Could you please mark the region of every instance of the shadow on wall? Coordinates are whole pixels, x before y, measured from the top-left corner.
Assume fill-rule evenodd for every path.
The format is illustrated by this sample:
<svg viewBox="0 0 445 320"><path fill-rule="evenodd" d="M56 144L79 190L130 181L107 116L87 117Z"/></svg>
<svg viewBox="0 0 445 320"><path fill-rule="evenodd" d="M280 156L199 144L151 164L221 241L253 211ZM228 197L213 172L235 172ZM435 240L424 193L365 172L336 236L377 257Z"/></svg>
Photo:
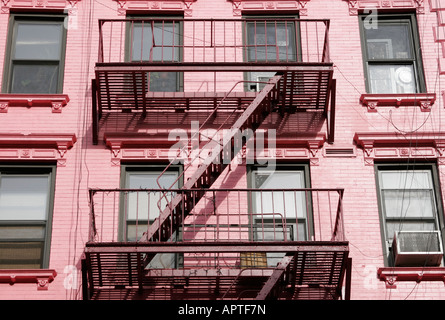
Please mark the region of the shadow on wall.
<svg viewBox="0 0 445 320"><path fill-rule="evenodd" d="M223 112L219 113L215 116L209 116L211 112L176 112L147 112L145 116L140 113L112 113L104 114L99 122L99 141L102 141L104 133L137 133L162 136L167 137L169 133L176 129L184 130L189 133L192 129L192 124L197 123L205 129L229 129L241 115L242 111L230 112ZM281 136L288 137L302 133L306 135L316 134L323 130L326 119L324 115L320 110L316 112L303 112L287 113L281 115L275 111L264 120L259 129L276 129L277 139Z"/></svg>

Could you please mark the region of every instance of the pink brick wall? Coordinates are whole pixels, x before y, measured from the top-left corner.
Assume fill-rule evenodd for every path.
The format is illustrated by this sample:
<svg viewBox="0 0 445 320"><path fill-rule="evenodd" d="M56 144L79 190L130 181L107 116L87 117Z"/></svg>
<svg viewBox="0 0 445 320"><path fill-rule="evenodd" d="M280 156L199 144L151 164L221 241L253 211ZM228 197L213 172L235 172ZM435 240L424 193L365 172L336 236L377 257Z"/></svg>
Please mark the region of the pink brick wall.
<svg viewBox="0 0 445 320"><path fill-rule="evenodd" d="M37 291L35 284L0 284L0 299L81 299L80 260L84 245L88 238L89 221L88 188L118 188L120 184L120 167L112 164L110 151L101 140L98 146L91 145L91 81L94 77L94 65L97 59L98 43L97 18L119 18L116 1L97 2L82 0L77 3L77 28L68 30L64 87L64 93L69 95L70 101L61 114L53 113L47 108L33 108L11 107L8 112L0 115L0 132L76 133L77 143L66 154L66 166L58 166L57 171L50 263L50 268L56 270L58 275L46 291ZM362 57L357 15L349 15L348 1L334 0L310 0L306 6L308 18L330 18L330 52L334 67L334 77L337 81L337 97L335 146L353 146L354 132L393 132L397 130L424 132L440 132L444 117L442 96L443 76L438 75L437 57L442 54L440 44L434 41L433 29L437 24L436 13L430 11L429 2L425 1L425 14L418 14L424 69L428 91L437 94L437 99L430 113L420 111L419 107L382 107L376 112L369 112L359 101L360 95L365 92ZM382 247L374 168L364 164L363 151L357 147L356 157L323 157L322 149L318 151L318 165L311 165L311 185L316 188L345 188L344 213L346 238L350 243L350 255L353 261L352 280L352 299L445 299L445 291L442 282L399 282L396 289L387 289L384 282L377 279L377 268L383 267ZM192 5L193 18L233 18L232 2L222 0L199 0ZM224 172L220 180L222 187L247 188L246 166L233 164L231 172ZM8 20L8 14L2 13L0 17L0 62L4 57ZM104 131L126 126L127 122L121 119L107 122ZM69 283L71 266L75 266L77 279L70 289ZM442 188L445 188L444 166L438 165ZM4 70L0 66L0 80Z"/></svg>

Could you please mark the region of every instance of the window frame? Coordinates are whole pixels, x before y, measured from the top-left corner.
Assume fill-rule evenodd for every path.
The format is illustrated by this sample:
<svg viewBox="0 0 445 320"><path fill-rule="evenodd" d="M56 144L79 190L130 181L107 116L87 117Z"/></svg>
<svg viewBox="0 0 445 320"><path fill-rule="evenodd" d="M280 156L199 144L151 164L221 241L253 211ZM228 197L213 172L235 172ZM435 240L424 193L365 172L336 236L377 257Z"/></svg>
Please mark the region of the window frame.
<svg viewBox="0 0 445 320"><path fill-rule="evenodd" d="M409 24L410 28L409 27L412 49L413 58L409 59L369 59L365 32L364 21L368 15L362 13L358 15L359 21L359 27L364 75L365 88L367 93L377 95L381 93L372 92L369 76L369 65L397 65L412 64L415 78L416 90L413 94L426 92L426 87L420 41L416 13L383 13L379 12L378 17L376 17L378 23L391 23L396 24L397 22ZM408 93L402 93L392 92L391 94L410 94Z"/></svg>
<svg viewBox="0 0 445 320"><path fill-rule="evenodd" d="M126 189L127 183L128 183L127 176L128 172L141 172L139 173L148 172L162 172L166 168L168 164L164 163L134 163L128 164L123 163L125 164L121 164L121 168L120 183L121 189ZM125 205L124 196L121 192L119 199L119 208L118 231L118 241L125 242L129 239L124 239L124 235L127 234L126 230L127 226L127 222L124 215L125 209ZM182 188L183 182L183 166L179 164L177 165L171 165L167 171L173 171L178 173L179 180L178 181L178 189ZM173 268L177 268L183 265L183 254L174 253L172 254L164 254L167 255L174 255L174 264ZM176 236L180 240L182 232L180 231ZM147 225L149 221L148 219Z"/></svg>
<svg viewBox="0 0 445 320"><path fill-rule="evenodd" d="M277 163L275 169L277 171L295 171L302 172L304 176L303 179L305 185L304 188L311 188L310 173L310 168L309 164L281 163ZM307 240L311 238L314 233L313 214L313 209L311 192L309 190L306 200L306 216L305 218L306 222L305 231ZM267 168L267 165L252 165L247 165L247 184L249 190L254 188L253 182L253 178L254 172L260 168ZM250 194L251 200L248 201L248 209L252 214L249 220L249 225L255 225L254 216L254 209L253 200L254 198L252 194ZM286 219L286 220L292 220L294 224L298 225L298 221L300 220L297 216L294 220L294 218ZM250 232L251 237L255 233ZM295 239L291 241L300 241Z"/></svg>
<svg viewBox="0 0 445 320"><path fill-rule="evenodd" d="M128 178L128 173L131 172L147 173L148 172L162 172L166 168L167 164L121 164L121 175L120 179L121 189L127 189ZM126 233L125 228L127 225L124 215L125 210L123 196L121 193L121 198L119 203L119 220L118 241L129 241L123 238ZM182 187L183 183L183 178L181 175L183 171L183 166L178 164L179 165L171 165L167 171L177 172L179 177L178 184L178 189Z"/></svg>
<svg viewBox="0 0 445 320"><path fill-rule="evenodd" d="M184 52L182 47L184 39L184 25L183 21L184 17L180 15L144 15L138 14L136 15L127 15L126 18L130 20L133 19L144 19L164 21L165 20L178 20L178 22L180 33L178 47L178 59L173 61L176 63L183 61L183 56ZM131 34L131 25L128 21L125 28L125 61L131 63L138 62L138 60L134 61L131 59L130 55L132 43ZM176 72L176 92L182 92L184 89L184 77L183 72ZM162 62L162 60L153 60L153 62ZM149 77L150 72L147 72L147 77ZM149 60L141 60L143 61L149 62ZM149 89L149 83L147 80L148 87ZM171 60L166 62L172 62Z"/></svg>
<svg viewBox="0 0 445 320"><path fill-rule="evenodd" d="M273 63L277 60L257 60L251 61L249 60L248 27L249 20L271 20L276 21L282 19L299 19L298 14L285 15L281 14L277 15L266 14L262 15L254 14L256 15L244 15L243 18L242 36L244 49L243 50L243 61L250 63ZM295 60L289 60L292 62L301 62L302 60L301 35L300 24L295 21L295 34L293 35L295 38ZM254 86L256 91L260 91L264 85L258 84L254 84L246 82L244 86L244 91L252 91ZM253 76L253 72L244 72L244 81L256 81ZM266 72L264 77L270 77L271 72ZM284 59L281 63L288 63ZM257 76L260 77L261 73Z"/></svg>
<svg viewBox="0 0 445 320"><path fill-rule="evenodd" d="M0 221L0 226L44 226L45 230L43 240L43 246L40 269L48 269L49 267L52 232L52 227L54 211L55 186L56 180L56 165L26 165L4 164L0 164L0 177L5 174L18 175L26 175L30 176L35 175L48 175L49 184L48 201L47 216L44 223L40 220L10 220ZM19 242L28 240L18 238L13 240ZM10 242L7 238L3 241ZM33 241L37 242L38 240L34 239Z"/></svg>
<svg viewBox="0 0 445 320"><path fill-rule="evenodd" d="M249 23L254 23L254 21L248 21L251 20L259 20L262 24L262 20L266 21L271 19L271 22L282 20L286 21L288 19L290 20L299 19L298 15L273 15L268 14L264 15L243 15L244 24L242 32L243 30L243 41L245 48L243 51L244 55L244 61L249 62L256 62L265 63L276 62L276 54L274 59L261 59L249 60L249 36L248 27ZM284 63L287 62L300 62L302 53L301 46L301 39L300 24L296 20L294 30L293 39L295 46L295 59L278 60ZM269 45L267 43L263 46L267 47ZM277 45L272 45L273 47L277 47ZM278 58L280 53L278 51Z"/></svg>
<svg viewBox="0 0 445 320"><path fill-rule="evenodd" d="M380 233L382 244L384 263L385 266L393 266L394 263L391 250L392 240L390 244L389 242L391 238L387 234L387 221L380 184L380 172L385 171L393 171L397 170L406 172L418 170L427 170L431 172L432 185L432 189L434 193L433 197L435 204L435 213L434 222L436 225L436 231L441 231L442 244L444 239L442 229L444 225L443 212L443 205L441 199L441 190L437 166L435 163L394 163L374 163L374 171L379 215L380 225ZM419 221L423 219L408 218L407 221ZM405 189L396 189L400 191Z"/></svg>
<svg viewBox="0 0 445 320"><path fill-rule="evenodd" d="M26 94L59 94L63 93L66 54L67 32L65 25L66 15L60 14L38 14L16 13L11 13L9 19L8 25L7 44L5 52L5 58L3 80L2 93L15 94L18 94L11 91L12 87L13 69L14 64L13 60L13 52L15 49L16 30L19 23L24 22L31 24L43 24L50 23L59 24L60 22L62 33L60 47L60 60L21 60L22 64L55 65L59 67L58 74L57 87L55 92L47 93L23 93ZM45 61L49 61L46 64Z"/></svg>

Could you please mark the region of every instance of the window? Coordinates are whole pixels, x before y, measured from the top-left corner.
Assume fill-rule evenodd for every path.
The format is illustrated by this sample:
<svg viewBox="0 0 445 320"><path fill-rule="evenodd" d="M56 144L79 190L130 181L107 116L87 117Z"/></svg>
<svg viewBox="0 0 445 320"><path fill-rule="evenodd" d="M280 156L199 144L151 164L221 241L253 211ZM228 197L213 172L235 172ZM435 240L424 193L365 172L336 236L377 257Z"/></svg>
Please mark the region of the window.
<svg viewBox="0 0 445 320"><path fill-rule="evenodd" d="M64 67L65 47L66 32L63 22L63 17L12 15L11 18L9 38L9 49L5 66L5 78L3 92L23 94L54 94L62 92Z"/></svg>
<svg viewBox="0 0 445 320"><path fill-rule="evenodd" d="M391 267L394 262L393 250L392 246L394 237L399 231L435 231L440 230L439 212L440 204L437 195L437 177L433 166L425 165L409 166L377 165L377 177L380 206L383 226L384 244L388 263Z"/></svg>
<svg viewBox="0 0 445 320"><path fill-rule="evenodd" d="M253 189L280 189L276 191L260 191L252 193L252 199L253 225L254 227L253 234L256 241L300 241L307 240L310 229L310 217L308 214L308 208L310 208L310 193L303 191L283 191L286 189L300 189L305 188L309 185L308 176L308 168L305 166L280 166L273 170L265 169L261 167L257 167L253 168L250 175L251 179L250 183ZM275 266L281 259L283 254L268 254L267 255L268 266Z"/></svg>
<svg viewBox="0 0 445 320"><path fill-rule="evenodd" d="M159 206L164 209L168 201L171 201L176 194L172 192L168 194L166 198L161 197L163 193L154 191L148 192L143 189L159 189L157 180L163 171L165 167L155 166L132 166L128 165L123 167L124 188L138 191L133 191L123 195L122 202L123 206L121 230L122 240L127 241L137 241L160 214ZM172 166L168 171L164 172L159 180L162 188L169 188L178 189L180 186L180 179L178 179L180 172L180 167L176 166ZM147 267L152 268L171 268L177 265L177 255L173 254L158 254ZM176 233L171 240L176 240L178 236Z"/></svg>
<svg viewBox="0 0 445 320"><path fill-rule="evenodd" d="M276 62L299 61L297 50L297 32L298 24L295 18L271 17L247 17L245 27L246 61L251 62ZM250 83L248 89L251 91L259 91L264 87L266 82L276 74L273 72L250 72L248 75L248 80L257 81L257 83Z"/></svg>
<svg viewBox="0 0 445 320"><path fill-rule="evenodd" d="M53 168L15 168L1 167L0 172L0 269L32 269L47 268L49 264L49 257L52 211L52 201L54 185L54 177Z"/></svg>
<svg viewBox="0 0 445 320"><path fill-rule="evenodd" d="M368 93L385 94L401 94L425 92L419 42L415 15L385 15L379 13L378 19L371 23L366 21L367 15L361 16L360 24L361 28L363 54L367 88Z"/></svg>
<svg viewBox="0 0 445 320"><path fill-rule="evenodd" d="M130 19L136 19L128 24L128 60L132 62L142 62L146 61L161 62L177 62L181 60L182 23L180 19L176 18L142 20L139 18L130 17ZM181 74L177 72L149 72L147 76L148 91L163 92L173 92L182 90L181 86Z"/></svg>
<svg viewBox="0 0 445 320"><path fill-rule="evenodd" d="M256 61L266 61L270 62L283 61L297 61L296 48L296 21L293 19L273 20L270 18L259 18L254 20L249 18L246 22L247 50L247 59L249 62Z"/></svg>

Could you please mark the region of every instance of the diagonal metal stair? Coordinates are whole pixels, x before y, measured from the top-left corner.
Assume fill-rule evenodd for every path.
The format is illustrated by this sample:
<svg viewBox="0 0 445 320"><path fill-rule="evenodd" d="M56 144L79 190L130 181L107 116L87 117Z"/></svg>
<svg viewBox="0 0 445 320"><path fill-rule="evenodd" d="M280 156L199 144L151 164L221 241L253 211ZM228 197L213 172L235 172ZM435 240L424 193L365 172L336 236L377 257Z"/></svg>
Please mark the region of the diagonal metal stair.
<svg viewBox="0 0 445 320"><path fill-rule="evenodd" d="M254 132L261 124L267 116L272 110L278 99L278 92L276 88L278 83L282 77L281 75L273 76L232 126L231 129L226 131L221 143L216 143L210 148L211 152L206 148L201 149L200 153L208 153L198 157L203 161L190 178L183 184L183 189L192 189L209 188L216 180L236 155L235 152L223 152L226 150L241 150L242 146L246 144L246 139L235 139L238 133L248 128ZM161 212L159 216L149 227L147 231L139 241L168 241L173 232L179 228L183 219L187 216L193 207L200 199L204 194L204 190L202 193L198 192L188 197L184 194L177 194L167 206Z"/></svg>

